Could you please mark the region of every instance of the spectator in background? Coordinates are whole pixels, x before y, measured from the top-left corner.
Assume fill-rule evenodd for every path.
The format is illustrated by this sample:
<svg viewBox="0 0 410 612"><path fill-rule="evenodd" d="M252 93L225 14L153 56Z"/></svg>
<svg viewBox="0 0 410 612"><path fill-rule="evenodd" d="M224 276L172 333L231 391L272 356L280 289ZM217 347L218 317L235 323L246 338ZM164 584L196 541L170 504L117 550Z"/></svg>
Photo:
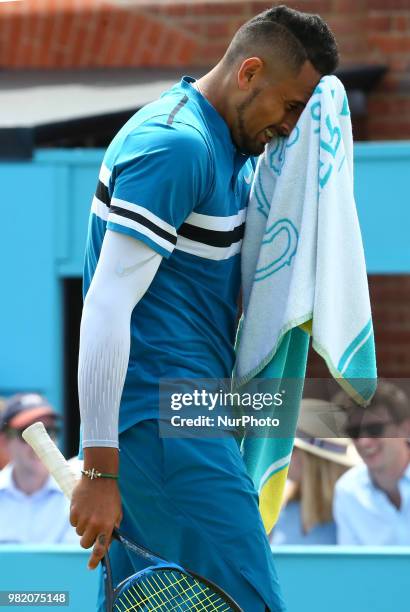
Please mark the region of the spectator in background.
<svg viewBox="0 0 410 612"><path fill-rule="evenodd" d="M335 483L345 471L360 461L351 440L337 437L337 429L329 426L341 410L335 411L333 406L326 401L315 399L304 399L302 403L294 449L291 460L281 513L270 538L271 545L287 545L308 544L312 545L329 544L336 544L336 528L332 514L332 503Z"/></svg>
<svg viewBox="0 0 410 612"><path fill-rule="evenodd" d="M3 469L8 462L9 458L6 445L6 439L4 433L0 431L0 470ZM5 408L5 402L4 398L0 397L0 419L3 412Z"/></svg>
<svg viewBox="0 0 410 612"><path fill-rule="evenodd" d="M405 393L395 385L380 380L375 396L368 408L360 408L344 395L340 394L333 399L347 411L347 421L346 432L353 438L357 450L364 462L346 473L337 483L334 504L334 514L337 525L337 539L339 544L376 545L410 545L410 443L410 405Z"/></svg>
<svg viewBox="0 0 410 612"><path fill-rule="evenodd" d="M11 543L78 543L78 537L69 522L69 504L63 494L29 445L23 440L21 434L24 429L36 421L42 421L51 436L56 437L58 430L57 425L58 415L44 397L33 393L15 395L8 400L0 421L0 429L5 437L10 463L0 471L0 544Z"/></svg>

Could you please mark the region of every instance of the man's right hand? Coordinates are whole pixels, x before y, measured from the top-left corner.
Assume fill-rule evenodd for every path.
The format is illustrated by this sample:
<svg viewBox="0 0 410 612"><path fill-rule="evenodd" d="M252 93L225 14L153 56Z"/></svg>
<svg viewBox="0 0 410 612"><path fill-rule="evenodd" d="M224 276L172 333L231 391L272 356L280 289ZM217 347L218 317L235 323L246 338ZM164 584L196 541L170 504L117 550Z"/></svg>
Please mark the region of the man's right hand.
<svg viewBox="0 0 410 612"><path fill-rule="evenodd" d="M117 481L113 479L103 478L91 479L83 475L80 481L73 491L71 502L70 521L75 528L78 535L82 536L80 542L81 546L87 549L93 546L93 551L89 559L88 565L89 569L95 569L108 550L114 527L119 527L122 518L121 499ZM88 466L95 467L100 471L111 473L118 473L118 451L114 449L96 449L85 449L85 470ZM104 456L102 461L97 451L101 451Z"/></svg>

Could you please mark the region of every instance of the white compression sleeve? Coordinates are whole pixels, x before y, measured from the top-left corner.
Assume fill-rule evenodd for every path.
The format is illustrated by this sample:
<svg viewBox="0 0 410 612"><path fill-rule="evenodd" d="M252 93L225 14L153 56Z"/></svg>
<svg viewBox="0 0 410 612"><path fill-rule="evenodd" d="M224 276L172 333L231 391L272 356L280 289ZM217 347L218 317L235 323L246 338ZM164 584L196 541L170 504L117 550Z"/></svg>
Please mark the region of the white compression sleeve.
<svg viewBox="0 0 410 612"><path fill-rule="evenodd" d="M162 257L151 248L129 236L107 230L94 276L85 299L81 323L78 380L80 411L82 424L83 446L118 447L118 422L119 406L128 365L130 348L130 321L132 310L147 290L159 267Z"/></svg>

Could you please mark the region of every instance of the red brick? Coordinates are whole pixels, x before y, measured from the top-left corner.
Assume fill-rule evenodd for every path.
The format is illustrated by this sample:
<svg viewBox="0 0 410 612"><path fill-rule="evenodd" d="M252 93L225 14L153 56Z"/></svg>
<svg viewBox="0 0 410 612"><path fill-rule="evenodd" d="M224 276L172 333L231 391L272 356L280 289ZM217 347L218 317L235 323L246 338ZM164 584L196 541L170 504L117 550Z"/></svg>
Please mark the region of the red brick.
<svg viewBox="0 0 410 612"><path fill-rule="evenodd" d="M158 45L163 34L164 28L165 27L161 24L152 22L149 25L149 33L147 37L147 44L151 46Z"/></svg>
<svg viewBox="0 0 410 612"><path fill-rule="evenodd" d="M252 16L260 13L268 9L272 8L272 7L274 3L273 2L269 2L269 0L256 0L254 1L249 3L249 11ZM289 1L287 4L290 6Z"/></svg>
<svg viewBox="0 0 410 612"><path fill-rule="evenodd" d="M409 32L410 30L410 15L401 14L399 15L394 15L392 18L392 29L396 30L400 32ZM409 11L410 13L410 8Z"/></svg>
<svg viewBox="0 0 410 612"><path fill-rule="evenodd" d="M121 9L112 4L111 0L82 0L81 4L70 0L48 0L47 15L43 14L44 2L39 0L26 0L20 3L0 3L1 32L0 36L1 60L2 66L23 67L35 66L50 67L92 65L141 65L144 60L148 65L177 66L188 63L207 66L220 58L233 34L247 19L272 6L273 2L257 0L245 1L169 0L169 3L141 0L130 7ZM319 12L328 20L339 41L343 64L384 62L390 70L369 102L368 132L371 137L395 139L410 138L410 94L405 95L410 69L410 0L290 0L288 5L309 12ZM23 15L30 16L25 22Z"/></svg>
<svg viewBox="0 0 410 612"><path fill-rule="evenodd" d="M95 57L99 47L100 41L103 40L106 34L106 18L103 12L98 12L90 15L87 24L82 24L81 31L84 36L84 51L80 65L94 65Z"/></svg>
<svg viewBox="0 0 410 612"><path fill-rule="evenodd" d="M368 37L368 43L370 48L374 47L379 49L386 54L395 53L406 53L410 52L410 34L406 36L397 34L378 34L370 34Z"/></svg>
<svg viewBox="0 0 410 612"><path fill-rule="evenodd" d="M217 17L229 15L236 17L243 15L248 15L248 8L246 2L238 3L240 2L231 2L225 3L217 2L202 3L189 3L189 15L212 15Z"/></svg>
<svg viewBox="0 0 410 612"><path fill-rule="evenodd" d="M71 38L73 30L80 21L78 14L71 12L67 12L63 14L63 26L60 32L60 38L59 42L61 46L66 46L68 42Z"/></svg>
<svg viewBox="0 0 410 612"><path fill-rule="evenodd" d="M163 54L163 50L162 45L160 40L159 44L155 45L151 47L151 64L149 65L156 66L162 66L164 63Z"/></svg>
<svg viewBox="0 0 410 612"><path fill-rule="evenodd" d="M27 9L26 2L6 2L0 4L0 21L11 16L24 14Z"/></svg>
<svg viewBox="0 0 410 612"><path fill-rule="evenodd" d="M162 43L162 30L157 29L157 24L153 24L147 20L136 39L137 42L135 52L132 53L132 57L137 58L138 65L145 66L143 65L152 66L154 56L157 60L160 55L159 49Z"/></svg>
<svg viewBox="0 0 410 612"><path fill-rule="evenodd" d="M344 14L349 17L364 10L363 1L365 2L368 0L334 0L332 4L331 9L334 13L339 14Z"/></svg>
<svg viewBox="0 0 410 612"><path fill-rule="evenodd" d="M386 123L381 120L378 120L373 122L369 122L368 131L368 136L370 140L408 140L410 133L410 122L406 123Z"/></svg>
<svg viewBox="0 0 410 612"><path fill-rule="evenodd" d="M109 65L110 66L117 66L121 65L120 59L126 53L128 57L125 65L129 65L129 56L132 54L130 50L125 50L121 45L122 33L127 30L129 21L136 22L135 16L127 16L122 10L116 10L111 13L106 15L107 23L104 29L104 37L101 37L100 42L99 49L94 52L95 60L95 64L99 66ZM98 38L95 44L98 45Z"/></svg>
<svg viewBox="0 0 410 612"><path fill-rule="evenodd" d="M168 57L171 62L175 54L176 47L180 44L180 40L184 37L172 30L164 30L162 37L161 44L161 51L160 58L162 66L168 66ZM169 65L174 65L173 63Z"/></svg>
<svg viewBox="0 0 410 612"><path fill-rule="evenodd" d="M393 17L386 13L371 13L366 16L365 22L365 31L370 32L386 32L392 29Z"/></svg>
<svg viewBox="0 0 410 612"><path fill-rule="evenodd" d="M388 62L389 70L402 74L409 73L410 71L410 54L404 55L398 53L396 54L390 54L388 58Z"/></svg>
<svg viewBox="0 0 410 612"><path fill-rule="evenodd" d="M333 1L339 1L337 0L294 0L294 7L298 10L309 13L324 15L330 13L333 9ZM349 0L343 0L343 2L349 2ZM356 8L357 6L357 0L356 1Z"/></svg>
<svg viewBox="0 0 410 612"><path fill-rule="evenodd" d="M215 21L209 21L204 24L205 35L211 40L221 38L226 40L231 38L231 31L230 22L227 20L217 20Z"/></svg>
<svg viewBox="0 0 410 612"><path fill-rule="evenodd" d="M146 25L138 21L135 21L133 30L129 39L128 46L125 53L121 53L118 57L122 56L122 66L141 66L145 65L140 59L136 61L137 57L141 58L141 55L144 49L149 49L151 54L157 48L161 40L160 36L156 44L148 41L150 40L146 34Z"/></svg>
<svg viewBox="0 0 410 612"><path fill-rule="evenodd" d="M135 35L129 49L129 55L127 61L127 66L142 66L141 59L142 53L146 46L146 40L147 24L148 20L144 17L142 21L138 20L138 30L135 31ZM163 35L162 35L158 45L155 46L154 50L156 55L158 55L158 47L161 47L163 44Z"/></svg>
<svg viewBox="0 0 410 612"><path fill-rule="evenodd" d="M45 15L42 19L42 24L41 41L38 41L41 43L41 47L46 50L50 51L50 50L54 36L56 25L55 19L50 15ZM56 40L54 44L56 47Z"/></svg>
<svg viewBox="0 0 410 612"><path fill-rule="evenodd" d="M174 17L178 17L188 15L190 12L190 8L188 4L179 3L177 4L161 4L157 6L144 7L144 12L149 12L155 14L164 14L168 16Z"/></svg>
<svg viewBox="0 0 410 612"><path fill-rule="evenodd" d="M227 45L223 43L214 42L207 42L202 48L200 52L202 57L207 60L207 64L213 63L219 61L222 57L226 51ZM205 65L205 61L204 63L201 65Z"/></svg>
<svg viewBox="0 0 410 612"><path fill-rule="evenodd" d="M346 36L344 37L338 37L338 44L342 62L347 60L347 58L351 58L355 61L365 54L367 49L366 41L362 38L355 36Z"/></svg>
<svg viewBox="0 0 410 612"><path fill-rule="evenodd" d="M385 345L392 346L396 349L400 351L403 349L402 345L407 345L409 348L409 354L408 358L410 364L410 332L402 329L396 331L392 330L386 331L384 325L377 331L377 339L378 343Z"/></svg>
<svg viewBox="0 0 410 612"><path fill-rule="evenodd" d="M197 49L197 44L193 41L185 40L182 45L176 57L176 62L177 60L178 65L187 66L192 64L192 60L193 56Z"/></svg>
<svg viewBox="0 0 410 612"><path fill-rule="evenodd" d="M106 24L104 28L104 35L100 40L100 57L98 61L103 65L106 59L112 66L112 62L117 53L118 37L118 31L120 30L123 23L122 12L118 10L112 10L111 12L106 14Z"/></svg>
<svg viewBox="0 0 410 612"><path fill-rule="evenodd" d="M65 58L66 56L66 60L65 67L75 67L77 64L77 58L80 58L81 32L81 28L83 21L81 14L75 13L71 22L64 47L66 51ZM63 27L61 32L64 32L65 27Z"/></svg>
<svg viewBox="0 0 410 612"><path fill-rule="evenodd" d="M369 286L372 306L379 374L385 376L410 376L410 275L369 275Z"/></svg>
<svg viewBox="0 0 410 612"><path fill-rule="evenodd" d="M96 55L96 64L98 65L111 67L111 66L115 65L115 59L117 51L117 41L114 35L110 37L110 38L104 41L104 46L101 46L100 53Z"/></svg>
<svg viewBox="0 0 410 612"><path fill-rule="evenodd" d="M362 36L363 30L365 26L365 21L361 15L352 15L350 19L346 19L346 15L338 15L336 16L332 15L327 21L328 25L334 33L337 39L342 36L347 36L358 35Z"/></svg>
<svg viewBox="0 0 410 612"><path fill-rule="evenodd" d="M409 0L367 0L367 10L375 9L392 11L397 10L409 10Z"/></svg>
<svg viewBox="0 0 410 612"><path fill-rule="evenodd" d="M201 37L206 35L206 21L201 20L189 18L187 19L182 19L178 21L178 27L183 31L189 34L195 35Z"/></svg>
<svg viewBox="0 0 410 612"><path fill-rule="evenodd" d="M369 111L378 115L394 115L395 117L399 115L408 116L410 121L410 98L403 96L391 96L387 97L370 98L369 103ZM403 286L399 289L403 291Z"/></svg>
<svg viewBox="0 0 410 612"><path fill-rule="evenodd" d="M398 275L396 276L387 277L388 281L382 278L376 288L373 287L371 291L371 295L381 299L384 306L393 310L396 306L405 303L408 298L410 308L410 291L407 280L407 275Z"/></svg>
<svg viewBox="0 0 410 612"><path fill-rule="evenodd" d="M20 41L21 39L22 21L20 16L16 16L13 18L9 18L8 23L10 28L9 33L9 44L6 50L6 55L4 59L4 65L13 67L16 57L18 50L18 45L13 45L13 41Z"/></svg>
<svg viewBox="0 0 410 612"><path fill-rule="evenodd" d="M104 46L104 42L112 35L110 33L112 20L114 13L110 11L111 12L107 12L103 11L105 12L101 12L99 22L93 33L90 34L91 38L89 50L90 53L95 59L98 66L100 62L96 60L101 53Z"/></svg>

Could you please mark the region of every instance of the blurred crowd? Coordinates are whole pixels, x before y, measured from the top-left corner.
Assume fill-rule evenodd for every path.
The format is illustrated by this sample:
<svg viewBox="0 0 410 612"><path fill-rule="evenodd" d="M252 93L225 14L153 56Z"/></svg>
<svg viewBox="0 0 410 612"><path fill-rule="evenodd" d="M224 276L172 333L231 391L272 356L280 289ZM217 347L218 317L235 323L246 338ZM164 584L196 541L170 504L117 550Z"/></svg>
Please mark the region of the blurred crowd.
<svg viewBox="0 0 410 612"><path fill-rule="evenodd" d="M3 403L0 418L0 503L0 544L24 544L41 543L48 544L63 543L67 544L78 543L79 539L74 529L69 522L69 503L55 482L32 449L22 438L23 430L35 422L41 421L52 439L56 440L60 430L60 418L54 409L43 396L35 393L16 394Z"/></svg>
<svg viewBox="0 0 410 612"><path fill-rule="evenodd" d="M378 389L369 407L361 408L342 391L329 402L312 399L303 400L282 508L278 521L270 536L271 546L290 545L410 545L410 409L409 400L403 390L391 383L379 380ZM69 520L69 503L28 444L22 439L22 431L37 420L43 422L50 436L56 440L60 432L61 422L59 415L44 397L35 393L16 394L0 404L0 544L21 543L78 543L79 539ZM76 470L82 469L79 460L74 460Z"/></svg>
<svg viewBox="0 0 410 612"><path fill-rule="evenodd" d="M303 400L296 438L281 513L278 521L270 536L271 545L311 544L316 545L328 544L380 546L385 545L410 546L410 406L406 393L394 384L381 380L370 405L364 408L360 407L343 392L338 393L330 403L319 400ZM347 438L336 435L341 428Z"/></svg>

